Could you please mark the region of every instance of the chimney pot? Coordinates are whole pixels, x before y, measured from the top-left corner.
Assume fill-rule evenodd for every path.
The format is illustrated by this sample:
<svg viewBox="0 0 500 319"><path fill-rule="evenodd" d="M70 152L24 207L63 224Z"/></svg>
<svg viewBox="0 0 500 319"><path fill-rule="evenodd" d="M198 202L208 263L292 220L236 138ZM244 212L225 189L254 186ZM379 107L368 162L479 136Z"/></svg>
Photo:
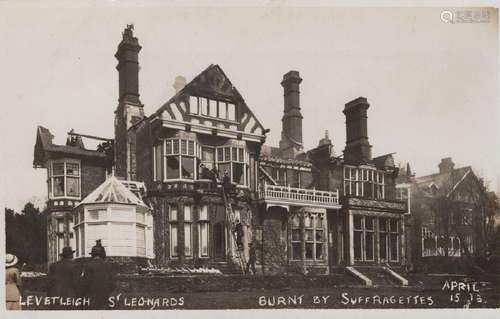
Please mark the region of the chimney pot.
<svg viewBox="0 0 500 319"><path fill-rule="evenodd" d="M185 87L187 82L185 77L180 75L176 77L174 82L173 87L175 90L175 92L176 94Z"/></svg>
<svg viewBox="0 0 500 319"><path fill-rule="evenodd" d="M442 159L441 160L441 161L439 165L438 165L440 173L448 173L454 170L454 165L455 165L451 157L447 157Z"/></svg>

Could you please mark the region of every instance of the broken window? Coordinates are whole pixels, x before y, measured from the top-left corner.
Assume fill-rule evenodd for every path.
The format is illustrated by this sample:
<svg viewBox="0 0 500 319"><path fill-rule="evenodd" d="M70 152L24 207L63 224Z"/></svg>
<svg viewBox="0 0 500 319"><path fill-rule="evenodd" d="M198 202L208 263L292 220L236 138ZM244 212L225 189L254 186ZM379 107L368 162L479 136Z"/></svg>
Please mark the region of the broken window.
<svg viewBox="0 0 500 319"><path fill-rule="evenodd" d="M81 197L80 182L80 164L77 162L67 160L63 161L53 162L51 165L52 167L48 169L49 177L49 195L55 197Z"/></svg>

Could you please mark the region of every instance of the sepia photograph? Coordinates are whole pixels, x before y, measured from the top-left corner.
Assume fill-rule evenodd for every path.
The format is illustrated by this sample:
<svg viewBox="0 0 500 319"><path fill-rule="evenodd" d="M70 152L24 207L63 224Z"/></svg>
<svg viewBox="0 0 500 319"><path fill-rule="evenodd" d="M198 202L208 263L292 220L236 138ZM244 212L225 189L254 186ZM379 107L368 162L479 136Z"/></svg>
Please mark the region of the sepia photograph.
<svg viewBox="0 0 500 319"><path fill-rule="evenodd" d="M2 200L5 214L1 221L5 280L3 313L31 318L44 311L83 313L88 317L108 315L87 310L197 310L200 316L213 310L280 310L302 309L302 317L322 308L331 317L343 310L385 310L454 309L466 317L471 308L483 308L485 318L497 315L500 304L500 174L499 39L498 4L487 2L470 6L427 1L422 4L406 1L369 2L301 1L21 1L0 1L0 85L4 102L0 132L2 139Z"/></svg>

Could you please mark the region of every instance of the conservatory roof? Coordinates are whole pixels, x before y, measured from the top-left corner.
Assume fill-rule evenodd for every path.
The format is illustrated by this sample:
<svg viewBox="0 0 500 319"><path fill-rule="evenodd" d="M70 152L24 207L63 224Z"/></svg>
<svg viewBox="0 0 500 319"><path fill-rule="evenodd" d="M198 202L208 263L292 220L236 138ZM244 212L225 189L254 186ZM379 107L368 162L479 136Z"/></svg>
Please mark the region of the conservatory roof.
<svg viewBox="0 0 500 319"><path fill-rule="evenodd" d="M131 204L145 207L150 208L144 202L144 201L139 198L130 190L119 180L115 177L111 176L104 182L80 202L78 206L83 205L103 203Z"/></svg>

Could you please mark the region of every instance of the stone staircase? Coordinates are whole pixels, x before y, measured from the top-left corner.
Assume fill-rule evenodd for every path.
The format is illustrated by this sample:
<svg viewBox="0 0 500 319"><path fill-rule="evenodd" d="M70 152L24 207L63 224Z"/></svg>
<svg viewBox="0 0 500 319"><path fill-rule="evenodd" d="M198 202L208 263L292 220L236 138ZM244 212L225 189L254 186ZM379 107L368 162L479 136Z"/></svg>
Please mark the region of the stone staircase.
<svg viewBox="0 0 500 319"><path fill-rule="evenodd" d="M385 268L384 266L354 266L353 268L371 280L372 286L402 286L402 284L395 276L390 274ZM397 271L392 270L397 274Z"/></svg>
<svg viewBox="0 0 500 319"><path fill-rule="evenodd" d="M225 275L234 275L239 274L241 276L242 272L239 266L232 262L229 262L224 261L220 262L213 262L210 266L219 270Z"/></svg>

